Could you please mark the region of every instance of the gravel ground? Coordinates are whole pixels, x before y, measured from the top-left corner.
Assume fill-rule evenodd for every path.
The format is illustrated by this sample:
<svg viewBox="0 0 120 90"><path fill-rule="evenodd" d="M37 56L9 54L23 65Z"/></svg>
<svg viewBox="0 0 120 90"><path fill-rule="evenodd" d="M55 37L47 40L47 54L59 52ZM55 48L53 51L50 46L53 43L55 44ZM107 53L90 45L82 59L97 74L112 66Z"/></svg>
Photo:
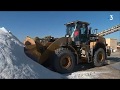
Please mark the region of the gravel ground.
<svg viewBox="0 0 120 90"><path fill-rule="evenodd" d="M120 52L114 52L116 53L112 53L111 56L108 57L106 61L106 65L101 67L94 67L89 64L81 64L75 67L75 69L72 73L66 74L62 74L65 76L70 79L120 79Z"/></svg>

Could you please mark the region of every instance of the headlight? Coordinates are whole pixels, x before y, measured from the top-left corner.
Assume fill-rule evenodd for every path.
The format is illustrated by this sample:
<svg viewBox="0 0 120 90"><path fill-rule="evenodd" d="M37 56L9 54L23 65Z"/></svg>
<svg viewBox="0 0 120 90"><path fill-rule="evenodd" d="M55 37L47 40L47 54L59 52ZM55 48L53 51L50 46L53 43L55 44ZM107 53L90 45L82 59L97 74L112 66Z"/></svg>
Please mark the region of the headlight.
<svg viewBox="0 0 120 90"><path fill-rule="evenodd" d="M67 35L64 37L69 37L71 35Z"/></svg>

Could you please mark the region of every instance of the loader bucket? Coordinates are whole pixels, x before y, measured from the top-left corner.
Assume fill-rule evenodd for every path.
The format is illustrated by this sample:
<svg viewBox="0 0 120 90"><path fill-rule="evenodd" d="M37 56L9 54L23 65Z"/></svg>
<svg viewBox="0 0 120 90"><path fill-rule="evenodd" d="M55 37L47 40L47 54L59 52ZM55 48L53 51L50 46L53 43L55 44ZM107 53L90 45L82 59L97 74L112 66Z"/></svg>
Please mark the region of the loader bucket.
<svg viewBox="0 0 120 90"><path fill-rule="evenodd" d="M24 41L24 46L25 44L24 50L25 54L29 57L35 61L40 63L39 60L41 56L42 51L43 53L44 47L41 43L34 39L28 36L27 36L25 40Z"/></svg>
<svg viewBox="0 0 120 90"><path fill-rule="evenodd" d="M61 45L65 44L67 42L67 38L66 37L62 37L58 39L59 38L55 38L55 39L51 41L42 39L36 38L32 38L28 36L27 36L25 40L24 41L24 46L25 44L24 50L25 54L32 59L40 64L44 64L46 61L47 59L48 61L51 56L52 55L53 55L55 50L61 47ZM44 41L42 43L41 39L42 40Z"/></svg>

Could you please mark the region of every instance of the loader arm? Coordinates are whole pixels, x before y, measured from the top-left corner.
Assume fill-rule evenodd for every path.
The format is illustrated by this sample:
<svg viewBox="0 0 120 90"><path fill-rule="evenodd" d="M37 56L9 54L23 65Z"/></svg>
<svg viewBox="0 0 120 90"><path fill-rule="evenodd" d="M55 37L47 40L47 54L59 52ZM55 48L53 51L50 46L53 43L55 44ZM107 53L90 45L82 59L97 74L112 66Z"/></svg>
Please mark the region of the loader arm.
<svg viewBox="0 0 120 90"><path fill-rule="evenodd" d="M61 37L63 38L60 38L56 40L51 44L49 46L43 53L40 58L39 61L40 64L44 63L53 53L54 55L54 51L60 47L62 46L60 45L66 44L67 40L67 38L65 37Z"/></svg>

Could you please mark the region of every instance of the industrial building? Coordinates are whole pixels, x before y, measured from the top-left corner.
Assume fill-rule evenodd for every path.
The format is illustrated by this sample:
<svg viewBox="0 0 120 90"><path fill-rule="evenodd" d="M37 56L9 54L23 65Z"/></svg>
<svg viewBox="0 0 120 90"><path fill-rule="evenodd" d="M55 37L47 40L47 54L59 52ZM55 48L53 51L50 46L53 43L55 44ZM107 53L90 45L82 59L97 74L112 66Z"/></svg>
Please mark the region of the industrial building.
<svg viewBox="0 0 120 90"><path fill-rule="evenodd" d="M117 39L110 38L106 38L106 42L108 45L108 46L112 51L113 52L117 51Z"/></svg>

